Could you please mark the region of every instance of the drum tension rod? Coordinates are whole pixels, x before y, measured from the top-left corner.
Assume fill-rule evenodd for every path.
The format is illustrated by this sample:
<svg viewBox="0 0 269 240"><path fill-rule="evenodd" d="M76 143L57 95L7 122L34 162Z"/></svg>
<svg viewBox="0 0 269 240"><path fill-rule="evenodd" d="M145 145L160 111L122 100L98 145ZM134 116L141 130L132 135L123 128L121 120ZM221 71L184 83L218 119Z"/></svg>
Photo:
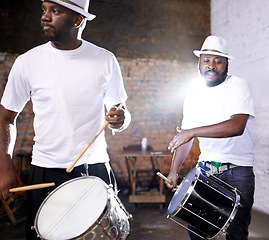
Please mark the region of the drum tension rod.
<svg viewBox="0 0 269 240"><path fill-rule="evenodd" d="M88 167L89 167L87 163L84 163L84 165L86 172L86 176L90 176L89 175Z"/></svg>

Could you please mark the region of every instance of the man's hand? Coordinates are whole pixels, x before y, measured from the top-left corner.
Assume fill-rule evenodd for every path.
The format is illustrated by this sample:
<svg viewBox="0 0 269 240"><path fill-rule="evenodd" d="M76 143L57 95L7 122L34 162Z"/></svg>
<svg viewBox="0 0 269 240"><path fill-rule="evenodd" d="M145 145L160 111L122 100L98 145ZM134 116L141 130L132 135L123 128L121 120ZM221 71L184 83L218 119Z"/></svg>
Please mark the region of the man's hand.
<svg viewBox="0 0 269 240"><path fill-rule="evenodd" d="M174 152L177 148L186 143L192 140L193 138L193 132L190 128L190 130L177 130L179 131L178 133L173 139L170 143L168 147L168 149L172 152Z"/></svg>
<svg viewBox="0 0 269 240"><path fill-rule="evenodd" d="M116 110L116 107L112 107L108 113L107 111L105 118L108 123L109 121L109 127L113 129L118 129L123 125L125 118L123 109Z"/></svg>
<svg viewBox="0 0 269 240"><path fill-rule="evenodd" d="M177 187L178 175L177 173L172 173L170 172L168 176L167 175L167 179L173 184L171 184L166 181L165 182L166 186L170 189L172 190L172 192L176 191Z"/></svg>

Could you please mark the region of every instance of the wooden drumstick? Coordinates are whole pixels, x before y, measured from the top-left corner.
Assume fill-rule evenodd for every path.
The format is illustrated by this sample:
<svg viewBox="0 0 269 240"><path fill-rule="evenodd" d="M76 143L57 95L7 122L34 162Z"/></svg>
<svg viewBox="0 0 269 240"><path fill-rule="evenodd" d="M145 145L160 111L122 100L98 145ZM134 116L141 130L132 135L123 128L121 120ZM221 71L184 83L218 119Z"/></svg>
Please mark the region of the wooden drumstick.
<svg viewBox="0 0 269 240"><path fill-rule="evenodd" d="M89 142L81 152L76 158L70 165L66 170L66 172L70 173L73 169L78 160L79 160L86 151L96 139L100 134L107 126L109 123L107 120L102 127L98 130ZM122 107L123 104L122 103L115 109L118 110Z"/></svg>
<svg viewBox="0 0 269 240"><path fill-rule="evenodd" d="M162 174L159 172L156 173L157 175L158 176L170 184L172 184L172 182Z"/></svg>
<svg viewBox="0 0 269 240"><path fill-rule="evenodd" d="M32 190L44 188L48 187L55 186L55 183L53 182L51 183L46 183L38 184L27 186L18 187L9 189L9 192L19 192L23 191Z"/></svg>

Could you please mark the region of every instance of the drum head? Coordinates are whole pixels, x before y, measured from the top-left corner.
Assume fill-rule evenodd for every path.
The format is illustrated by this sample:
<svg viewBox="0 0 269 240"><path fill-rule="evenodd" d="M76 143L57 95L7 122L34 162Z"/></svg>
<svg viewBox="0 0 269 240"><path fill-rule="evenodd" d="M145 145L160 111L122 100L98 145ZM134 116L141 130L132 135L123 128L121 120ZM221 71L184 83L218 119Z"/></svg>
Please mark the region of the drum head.
<svg viewBox="0 0 269 240"><path fill-rule="evenodd" d="M170 215L175 215L181 208L187 200L193 189L195 183L194 179L200 175L200 170L196 168L193 168L187 175L178 187L168 207L167 214Z"/></svg>
<svg viewBox="0 0 269 240"><path fill-rule="evenodd" d="M81 177L67 182L61 185L52 192L44 201L40 207L36 216L35 223L35 228L39 235L41 235L42 239L58 240L63 239L71 239L81 235L91 227L103 212L107 204L108 195L105 183L100 179L96 177Z"/></svg>

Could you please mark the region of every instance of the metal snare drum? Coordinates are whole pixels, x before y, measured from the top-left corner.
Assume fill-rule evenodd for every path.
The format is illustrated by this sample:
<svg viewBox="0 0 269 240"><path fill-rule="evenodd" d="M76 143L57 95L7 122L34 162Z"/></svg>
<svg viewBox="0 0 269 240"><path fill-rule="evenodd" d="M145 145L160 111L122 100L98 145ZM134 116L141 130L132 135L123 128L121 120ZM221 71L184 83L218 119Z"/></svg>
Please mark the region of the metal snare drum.
<svg viewBox="0 0 269 240"><path fill-rule="evenodd" d="M119 199L114 192L112 188L99 178L91 176L84 176L65 182L48 195L41 205L36 215L34 227L38 235L41 239L55 240L80 239L85 239L89 240L98 239L110 240L115 239L126 239L129 233L130 227L128 219L130 216Z"/></svg>

